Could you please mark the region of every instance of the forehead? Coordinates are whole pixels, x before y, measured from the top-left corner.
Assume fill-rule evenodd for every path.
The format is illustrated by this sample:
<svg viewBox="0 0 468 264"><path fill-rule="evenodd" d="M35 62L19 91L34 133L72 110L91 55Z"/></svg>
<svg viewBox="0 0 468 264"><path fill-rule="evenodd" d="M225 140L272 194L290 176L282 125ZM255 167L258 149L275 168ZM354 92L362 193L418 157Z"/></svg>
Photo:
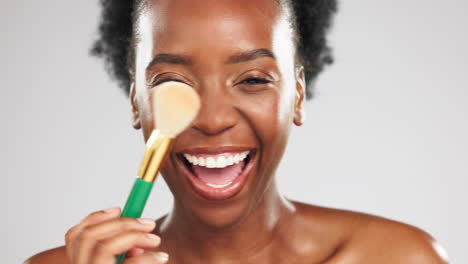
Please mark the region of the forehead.
<svg viewBox="0 0 468 264"><path fill-rule="evenodd" d="M196 52L200 53L201 49L213 54L218 51L231 49L236 50L246 50L256 48L273 48L275 27L281 19L285 19L277 0L153 0L148 0L143 16L148 16L140 21L140 27L137 31L141 38L151 38L152 46L152 53L163 52L192 53ZM145 32L142 28L147 28Z"/></svg>

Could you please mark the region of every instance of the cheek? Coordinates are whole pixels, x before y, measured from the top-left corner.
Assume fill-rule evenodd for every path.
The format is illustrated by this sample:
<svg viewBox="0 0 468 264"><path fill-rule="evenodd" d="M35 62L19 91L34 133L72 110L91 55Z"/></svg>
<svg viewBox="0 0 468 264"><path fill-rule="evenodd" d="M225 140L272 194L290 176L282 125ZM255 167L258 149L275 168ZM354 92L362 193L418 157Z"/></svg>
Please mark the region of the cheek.
<svg viewBox="0 0 468 264"><path fill-rule="evenodd" d="M152 110L153 108L150 102L151 102L152 95L151 91L147 90L146 87L138 87L137 90L137 97L138 111L141 124L142 128L142 132L144 137L145 143L149 137L150 137L151 133L155 127L154 120L154 115Z"/></svg>
<svg viewBox="0 0 468 264"><path fill-rule="evenodd" d="M252 120L251 122L258 135L260 139L262 144L267 144L272 141L282 122L280 121L285 118L283 117L280 111L280 106L277 93L272 95L270 96L264 96L257 98L253 100L245 100L245 104L249 104L244 107L247 117Z"/></svg>
<svg viewBox="0 0 468 264"><path fill-rule="evenodd" d="M261 96L259 95L250 95L246 98L238 99L243 105L238 107L244 112L246 117L249 121L252 128L257 137L262 157L262 161L274 165L280 160L286 144L292 122L293 117L291 109L291 104L286 101L281 90L276 90L275 91Z"/></svg>
<svg viewBox="0 0 468 264"><path fill-rule="evenodd" d="M289 92L282 88L278 88L262 95L246 95L236 100L243 105L239 107L250 121L252 126L260 140L260 143L266 146L274 143L278 140L284 140L289 134L289 130L291 126L293 118L293 109Z"/></svg>

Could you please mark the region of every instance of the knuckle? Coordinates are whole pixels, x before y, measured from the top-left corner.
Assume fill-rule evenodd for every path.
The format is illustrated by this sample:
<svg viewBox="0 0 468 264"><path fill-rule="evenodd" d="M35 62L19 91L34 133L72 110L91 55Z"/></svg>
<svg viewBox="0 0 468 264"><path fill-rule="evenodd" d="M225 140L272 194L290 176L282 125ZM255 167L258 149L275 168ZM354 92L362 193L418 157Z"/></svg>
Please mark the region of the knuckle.
<svg viewBox="0 0 468 264"><path fill-rule="evenodd" d="M72 239L74 231L74 228L70 228L65 234L65 240L66 244L70 243Z"/></svg>
<svg viewBox="0 0 468 264"><path fill-rule="evenodd" d="M93 216L102 214L104 212L101 210L97 210L99 211L95 211L88 214L88 217L92 217Z"/></svg>
<svg viewBox="0 0 468 264"><path fill-rule="evenodd" d="M83 243L92 239L93 237L92 232L90 232L90 228L89 227L85 227L81 229L81 230L77 236L76 240L80 243Z"/></svg>
<svg viewBox="0 0 468 264"><path fill-rule="evenodd" d="M129 240L133 242L138 241L141 239L140 236L140 232L134 231L128 231L124 236Z"/></svg>
<svg viewBox="0 0 468 264"><path fill-rule="evenodd" d="M109 243L106 241L98 241L95 245L93 250L96 256L101 256L107 254L105 253L109 251Z"/></svg>
<svg viewBox="0 0 468 264"><path fill-rule="evenodd" d="M146 235L147 234L142 232L136 231L130 231L127 236L130 242L131 240L133 244L145 243L146 244L148 243L148 239Z"/></svg>
<svg viewBox="0 0 468 264"><path fill-rule="evenodd" d="M103 214L103 212L101 211L94 211L96 212L92 212L87 215L82 221L82 222L89 221L89 219L91 219L99 215Z"/></svg>
<svg viewBox="0 0 468 264"><path fill-rule="evenodd" d="M132 229L138 226L139 226L139 224L137 220L133 218L122 218L122 227L125 229Z"/></svg>
<svg viewBox="0 0 468 264"><path fill-rule="evenodd" d="M88 214L82 221L83 222L87 222L93 219L95 219L106 215L105 211L103 210L97 210L99 211L95 211Z"/></svg>
<svg viewBox="0 0 468 264"><path fill-rule="evenodd" d="M75 238L79 232L79 230L80 230L78 226L74 226L68 230L65 234L65 240L66 244L68 244L72 242Z"/></svg>

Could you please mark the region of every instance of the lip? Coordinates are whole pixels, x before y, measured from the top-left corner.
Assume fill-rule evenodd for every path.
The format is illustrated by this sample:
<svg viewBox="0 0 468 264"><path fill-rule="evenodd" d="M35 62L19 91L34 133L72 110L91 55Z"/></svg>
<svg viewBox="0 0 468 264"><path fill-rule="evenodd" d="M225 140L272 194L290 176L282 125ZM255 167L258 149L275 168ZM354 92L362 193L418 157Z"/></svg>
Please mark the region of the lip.
<svg viewBox="0 0 468 264"><path fill-rule="evenodd" d="M194 192L208 200L217 200L217 201L230 199L237 195L244 187L255 162L256 152L256 148L236 147L220 147L218 148L193 148L180 151L176 155L176 163L179 169L184 175L188 183ZM196 154L215 154L233 152L240 152L250 150L249 157L250 155L249 161L243 169L240 175L232 182L226 186L219 188L211 187L197 177L187 168L182 159L181 154L184 153L195 155Z"/></svg>
<svg viewBox="0 0 468 264"><path fill-rule="evenodd" d="M223 147L210 148L208 147L202 147L186 149L176 152L179 153L185 153L193 155L200 154L216 154L234 152L241 152L249 150L256 150L253 148L245 147L225 146Z"/></svg>

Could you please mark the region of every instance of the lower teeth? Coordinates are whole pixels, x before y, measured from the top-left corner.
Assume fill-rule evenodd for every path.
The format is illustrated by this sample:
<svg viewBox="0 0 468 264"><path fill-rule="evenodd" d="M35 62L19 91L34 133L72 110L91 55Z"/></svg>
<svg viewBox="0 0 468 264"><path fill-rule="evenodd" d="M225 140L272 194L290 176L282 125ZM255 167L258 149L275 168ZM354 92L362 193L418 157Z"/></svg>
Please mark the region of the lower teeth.
<svg viewBox="0 0 468 264"><path fill-rule="evenodd" d="M227 186L231 184L233 182L231 182L221 185L219 185L207 183L206 184L211 187L216 188L222 188Z"/></svg>

